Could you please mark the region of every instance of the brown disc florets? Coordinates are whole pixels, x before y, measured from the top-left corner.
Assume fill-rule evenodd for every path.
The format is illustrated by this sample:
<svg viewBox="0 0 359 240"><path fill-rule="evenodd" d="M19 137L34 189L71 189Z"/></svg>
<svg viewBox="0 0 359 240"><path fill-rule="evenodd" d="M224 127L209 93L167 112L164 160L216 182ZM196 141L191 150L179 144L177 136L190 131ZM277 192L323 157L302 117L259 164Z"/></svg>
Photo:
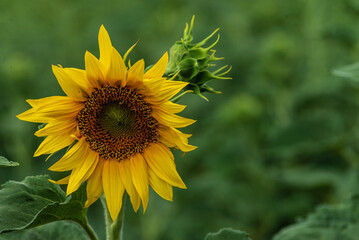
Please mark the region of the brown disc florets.
<svg viewBox="0 0 359 240"><path fill-rule="evenodd" d="M91 149L98 152L101 158L106 159L112 158L119 161L129 157L133 154L141 152L151 143L158 141L158 133L156 129L158 122L151 115L152 109L150 105L144 100L142 95L131 89L124 87L119 87L108 86L94 90L86 102L84 107L78 114L77 118L80 132L86 139Z"/></svg>

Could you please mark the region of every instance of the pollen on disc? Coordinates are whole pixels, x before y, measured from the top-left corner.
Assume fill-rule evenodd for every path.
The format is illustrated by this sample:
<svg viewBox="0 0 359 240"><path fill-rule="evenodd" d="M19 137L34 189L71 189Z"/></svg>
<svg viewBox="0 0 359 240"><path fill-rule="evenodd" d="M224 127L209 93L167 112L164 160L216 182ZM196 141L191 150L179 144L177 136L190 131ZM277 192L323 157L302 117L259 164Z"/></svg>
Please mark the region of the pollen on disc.
<svg viewBox="0 0 359 240"><path fill-rule="evenodd" d="M119 161L128 158L135 153L142 152L151 143L158 141L158 136L157 127L158 123L151 115L152 109L150 105L144 100L143 96L132 89L125 87L119 87L107 86L102 88L94 90L86 102L84 107L77 116L80 133L85 137L91 149L98 152L101 158L106 159L114 158Z"/></svg>

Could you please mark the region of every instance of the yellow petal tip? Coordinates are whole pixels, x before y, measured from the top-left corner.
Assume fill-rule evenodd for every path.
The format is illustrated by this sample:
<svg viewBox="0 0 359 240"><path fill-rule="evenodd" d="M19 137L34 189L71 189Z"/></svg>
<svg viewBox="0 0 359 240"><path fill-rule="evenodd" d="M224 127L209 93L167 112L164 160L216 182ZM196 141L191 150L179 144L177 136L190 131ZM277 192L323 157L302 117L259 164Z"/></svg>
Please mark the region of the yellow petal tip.
<svg viewBox="0 0 359 240"><path fill-rule="evenodd" d="M176 187L178 187L182 189L187 189L187 187L183 182Z"/></svg>
<svg viewBox="0 0 359 240"><path fill-rule="evenodd" d="M53 183L57 184L57 182L51 179L48 179L48 182L49 180L52 184Z"/></svg>
<svg viewBox="0 0 359 240"><path fill-rule="evenodd" d="M103 24L100 26L99 35L99 37L105 37L106 36L107 37L108 36L108 32L107 31Z"/></svg>
<svg viewBox="0 0 359 240"><path fill-rule="evenodd" d="M52 67L53 72L55 68L56 69L60 68L61 67L51 64L53 65L51 65Z"/></svg>

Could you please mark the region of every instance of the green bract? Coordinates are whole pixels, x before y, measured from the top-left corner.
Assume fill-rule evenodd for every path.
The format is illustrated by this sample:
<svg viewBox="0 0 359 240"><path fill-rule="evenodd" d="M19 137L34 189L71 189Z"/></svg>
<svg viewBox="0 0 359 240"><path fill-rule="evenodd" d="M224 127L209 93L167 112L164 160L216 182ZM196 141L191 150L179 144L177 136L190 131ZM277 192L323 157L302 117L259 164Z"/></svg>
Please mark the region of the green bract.
<svg viewBox="0 0 359 240"><path fill-rule="evenodd" d="M210 67L215 66L214 61L222 60L224 58L219 58L215 57L215 50L212 49L219 42L219 34L216 41L208 47L204 47L204 46L220 28L217 29L211 34L200 42L195 44L192 43L193 38L192 33L194 20L193 16L190 26L190 28L186 22L186 27L184 31L184 35L181 41L177 41L170 49L170 60L166 72L167 76L172 76L176 80L188 82L191 83L185 87L186 92L191 92L198 95L206 100L209 100L201 94L204 92L220 93L207 85L207 82L214 79L231 79L228 77L223 77L229 72L231 68L227 66L224 66L212 72L208 71Z"/></svg>

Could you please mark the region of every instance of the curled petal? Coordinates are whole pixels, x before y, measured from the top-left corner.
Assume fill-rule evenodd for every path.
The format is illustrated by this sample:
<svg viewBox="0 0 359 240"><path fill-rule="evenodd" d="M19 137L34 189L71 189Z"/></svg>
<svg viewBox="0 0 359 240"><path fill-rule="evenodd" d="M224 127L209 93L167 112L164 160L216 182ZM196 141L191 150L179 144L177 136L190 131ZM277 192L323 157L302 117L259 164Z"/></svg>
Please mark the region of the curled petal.
<svg viewBox="0 0 359 240"><path fill-rule="evenodd" d="M170 127L161 126L158 130L158 133L159 131L161 137L171 144L176 145L180 150L184 152L188 152L193 150L197 148L196 146L189 145L188 142L188 136L185 134L174 128Z"/></svg>
<svg viewBox="0 0 359 240"><path fill-rule="evenodd" d="M171 152L167 147L162 144L152 144L145 149L144 154L145 159L148 165L153 172L160 178L173 186L186 189L186 187L181 178L177 172L176 167L174 163L174 158Z"/></svg>
<svg viewBox="0 0 359 240"><path fill-rule="evenodd" d="M160 123L164 125L176 128L182 128L190 125L197 121L195 120L194 120L182 117L169 112L163 109L154 109L152 116Z"/></svg>
<svg viewBox="0 0 359 240"><path fill-rule="evenodd" d="M173 191L172 186L165 181L160 178L150 169L149 170L149 181L152 188L153 188L155 192L163 198L169 201L172 201L173 197Z"/></svg>

